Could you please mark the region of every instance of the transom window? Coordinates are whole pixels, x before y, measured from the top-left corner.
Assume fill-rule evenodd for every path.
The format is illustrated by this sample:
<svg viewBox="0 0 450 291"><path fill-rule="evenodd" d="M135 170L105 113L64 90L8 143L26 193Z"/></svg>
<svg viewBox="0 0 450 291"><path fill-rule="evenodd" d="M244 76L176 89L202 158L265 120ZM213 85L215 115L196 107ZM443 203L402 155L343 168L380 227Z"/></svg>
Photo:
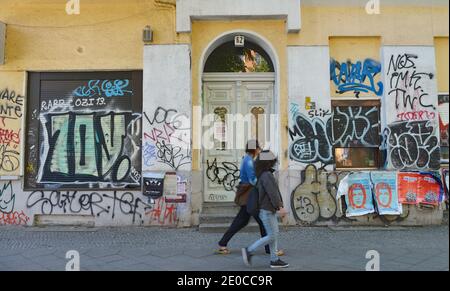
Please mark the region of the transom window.
<svg viewBox="0 0 450 291"><path fill-rule="evenodd" d="M274 66L270 58L262 48L256 44L249 41L246 41L245 47L235 47L233 42L227 42L218 47L209 57L206 63L204 73L236 73L240 72L244 73L265 72L274 72Z"/></svg>

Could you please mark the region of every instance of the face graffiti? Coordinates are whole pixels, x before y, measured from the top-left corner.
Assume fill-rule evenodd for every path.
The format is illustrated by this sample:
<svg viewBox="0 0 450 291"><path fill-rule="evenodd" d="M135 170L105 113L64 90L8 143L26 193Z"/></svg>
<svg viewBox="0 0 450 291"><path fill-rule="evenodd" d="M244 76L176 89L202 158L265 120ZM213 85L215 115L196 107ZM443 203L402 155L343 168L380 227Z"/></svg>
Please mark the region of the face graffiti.
<svg viewBox="0 0 450 291"><path fill-rule="evenodd" d="M367 194L365 189L363 185L359 184L353 184L350 188L349 193L349 197L350 205L355 209L361 209L365 207L367 199Z"/></svg>
<svg viewBox="0 0 450 291"><path fill-rule="evenodd" d="M359 98L361 93L368 93L370 92L378 96L382 96L384 87L382 82L376 82L376 76L381 73L381 64L373 59L367 59L363 62L359 61L353 64L351 61L340 63L332 58L330 65L330 72L331 80L337 88L336 93L339 94L343 94L347 92L354 92L355 97Z"/></svg>

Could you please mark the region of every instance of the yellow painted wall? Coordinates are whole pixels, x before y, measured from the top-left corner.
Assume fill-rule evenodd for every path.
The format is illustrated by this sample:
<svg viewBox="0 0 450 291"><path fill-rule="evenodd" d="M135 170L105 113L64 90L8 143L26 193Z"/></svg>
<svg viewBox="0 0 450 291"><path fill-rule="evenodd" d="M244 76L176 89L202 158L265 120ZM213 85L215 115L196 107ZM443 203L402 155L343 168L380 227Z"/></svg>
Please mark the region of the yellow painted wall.
<svg viewBox="0 0 450 291"><path fill-rule="evenodd" d="M436 60L436 72L438 84L438 91L442 93L449 92L449 37L439 37L435 38Z"/></svg>
<svg viewBox="0 0 450 291"><path fill-rule="evenodd" d="M381 15L368 15L363 7L327 6L302 6L302 31L298 34L289 34L288 39L288 45L327 45L330 36L382 36L382 45L433 45L433 36L449 36L449 11L448 6L431 7L399 6L391 6L381 4Z"/></svg>
<svg viewBox="0 0 450 291"><path fill-rule="evenodd" d="M340 63L350 61L354 64L359 61L364 63L364 60L369 58L380 62L381 37L331 37L329 41L330 51L330 57ZM354 92L346 92L342 94L336 93L337 87L333 81L330 82L331 88L331 95L338 98L347 97L355 97ZM359 97L376 97L376 94L370 92L366 93L362 92ZM375 83L379 82L381 78L381 74L378 74L375 78ZM367 80L367 85L370 85L369 81Z"/></svg>
<svg viewBox="0 0 450 291"><path fill-rule="evenodd" d="M175 7L159 6L152 0L101 0L81 1L81 15L67 15L65 8L66 1L58 0L37 1L33 0L0 0L0 20L7 24L6 66L0 66L0 70L34 70L38 71L55 70L92 70L143 69L143 51L142 30L146 25L150 25L154 31L154 44L162 44L183 42L183 36L179 37L175 31Z"/></svg>
<svg viewBox="0 0 450 291"><path fill-rule="evenodd" d="M192 77L193 99L193 105L201 105L200 76L200 60L202 55L212 41L218 37L229 31L242 30L253 32L268 40L275 50L278 55L280 64L280 77L281 81L280 88L280 106L281 110L287 108L287 100L288 96L287 87L287 65L286 44L287 38L285 22L278 20L264 21L262 26L261 21L197 21L193 23L192 30ZM200 155L198 150L193 152L193 166L194 170L200 169L201 163ZM287 133L284 129L281 134L282 140L282 148L287 150L288 144ZM286 128L288 124L288 119L286 114L281 114L281 128ZM287 167L287 158L283 156L282 163L282 167ZM196 140L198 132L194 131L194 140Z"/></svg>
<svg viewBox="0 0 450 291"><path fill-rule="evenodd" d="M22 162L22 152L24 131L23 120L26 115L25 106L26 101L24 83L25 85L25 73L13 71L9 72L0 71L0 153L0 176L10 176L17 177L21 175L23 167ZM18 98L12 96L22 96Z"/></svg>

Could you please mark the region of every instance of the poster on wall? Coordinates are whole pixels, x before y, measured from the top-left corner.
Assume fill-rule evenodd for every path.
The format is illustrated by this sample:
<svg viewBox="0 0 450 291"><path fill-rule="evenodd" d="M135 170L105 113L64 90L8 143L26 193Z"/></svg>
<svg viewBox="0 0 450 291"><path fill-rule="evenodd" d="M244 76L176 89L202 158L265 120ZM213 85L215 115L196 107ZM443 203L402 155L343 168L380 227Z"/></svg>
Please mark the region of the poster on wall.
<svg viewBox="0 0 450 291"><path fill-rule="evenodd" d="M438 96L439 112L440 129L441 145L443 147L448 147L449 145L449 94L441 94Z"/></svg>
<svg viewBox="0 0 450 291"><path fill-rule="evenodd" d="M402 215L402 206L399 202L397 187L397 172L371 172L371 178L373 186L374 197L377 208L380 215Z"/></svg>
<svg viewBox="0 0 450 291"><path fill-rule="evenodd" d="M363 216L368 214L375 213L372 195L372 188L371 184L370 173L364 172L360 172L358 173L353 173L349 175L343 179L339 186L338 192L338 196L345 196L345 200L347 205L347 209L346 216L349 217Z"/></svg>
<svg viewBox="0 0 450 291"><path fill-rule="evenodd" d="M420 202L419 197L419 182L422 176L418 173L398 173L398 185L399 199L400 203L404 204L415 205Z"/></svg>
<svg viewBox="0 0 450 291"><path fill-rule="evenodd" d="M422 174L419 181L419 189L418 193L419 199L419 203L429 205L438 206L441 201L443 201L443 193L440 181L440 178L436 177L431 173L429 174Z"/></svg>
<svg viewBox="0 0 450 291"><path fill-rule="evenodd" d="M444 198L447 202L448 204L449 196L449 170L447 169L442 169L441 172L441 178L444 190L445 197Z"/></svg>
<svg viewBox="0 0 450 291"><path fill-rule="evenodd" d="M27 140L30 150L27 154L28 165L25 179L25 188L57 189L64 188L84 189L101 188L115 189L132 188L141 189L141 150L142 128L141 124L142 106L142 72L135 72L63 73L42 73L30 74L30 98L28 110L29 115L28 128L35 129L29 131Z"/></svg>

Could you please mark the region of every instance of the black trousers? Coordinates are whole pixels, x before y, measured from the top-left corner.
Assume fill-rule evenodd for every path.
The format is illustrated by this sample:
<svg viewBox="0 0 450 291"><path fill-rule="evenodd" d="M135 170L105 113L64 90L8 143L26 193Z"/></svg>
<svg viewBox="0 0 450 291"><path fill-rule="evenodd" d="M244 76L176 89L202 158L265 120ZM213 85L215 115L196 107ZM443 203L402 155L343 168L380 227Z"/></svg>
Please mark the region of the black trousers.
<svg viewBox="0 0 450 291"><path fill-rule="evenodd" d="M219 246L226 247L234 235L249 224L249 222L252 216L247 212L246 206L242 206L240 210L230 227L224 235L220 242L219 241ZM259 217L260 216L253 216L258 224L260 229L261 237L265 237L267 234L263 224ZM270 253L270 249L268 245L265 246L266 253Z"/></svg>

